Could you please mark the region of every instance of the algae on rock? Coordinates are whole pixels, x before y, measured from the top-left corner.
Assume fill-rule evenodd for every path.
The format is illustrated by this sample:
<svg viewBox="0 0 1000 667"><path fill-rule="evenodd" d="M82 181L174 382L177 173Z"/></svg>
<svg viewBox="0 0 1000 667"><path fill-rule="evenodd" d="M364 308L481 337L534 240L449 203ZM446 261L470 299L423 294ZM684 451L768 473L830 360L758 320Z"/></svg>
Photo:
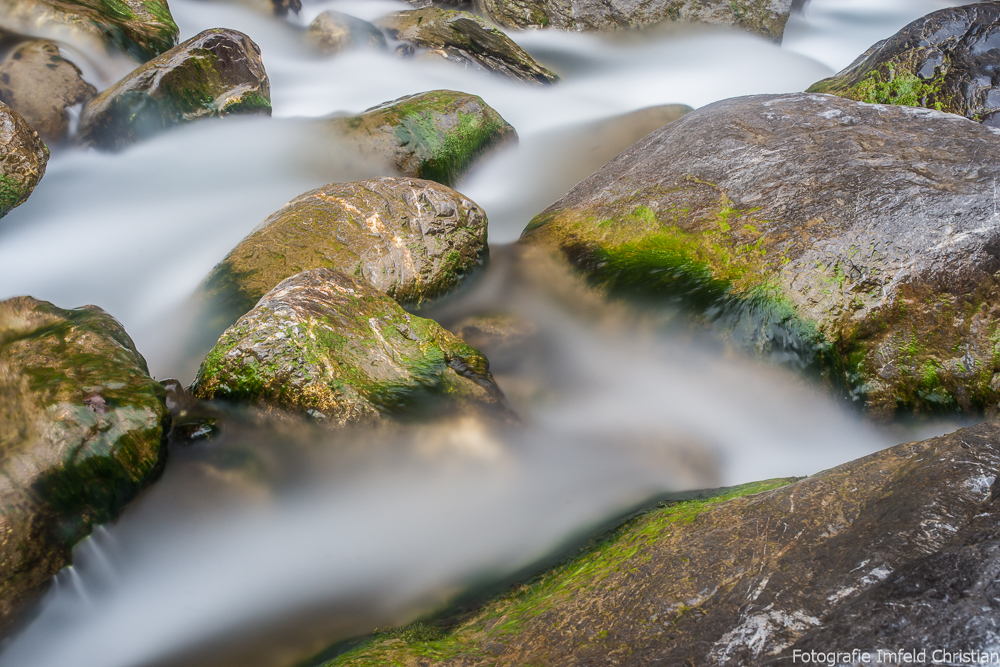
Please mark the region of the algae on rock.
<svg viewBox="0 0 1000 667"><path fill-rule="evenodd" d="M49 156L49 151L36 132L20 115L5 104L0 103L0 147L2 151L0 158L0 217L7 215L12 209L25 202L44 174Z"/></svg>

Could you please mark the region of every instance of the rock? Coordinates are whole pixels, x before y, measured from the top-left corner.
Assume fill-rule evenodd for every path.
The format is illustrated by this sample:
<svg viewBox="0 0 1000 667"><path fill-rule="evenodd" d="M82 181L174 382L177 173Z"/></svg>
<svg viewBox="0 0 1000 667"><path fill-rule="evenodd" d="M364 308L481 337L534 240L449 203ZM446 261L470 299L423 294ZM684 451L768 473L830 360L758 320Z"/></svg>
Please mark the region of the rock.
<svg viewBox="0 0 1000 667"><path fill-rule="evenodd" d="M71 545L89 533L94 525L115 519L127 502L159 472L165 457L164 437L171 423L162 387L149 377L146 363L118 322L95 306L67 311L26 296L0 302L0 508L0 633L9 628L19 612L40 595L58 569L69 563Z"/></svg>
<svg viewBox="0 0 1000 667"><path fill-rule="evenodd" d="M366 21L332 10L328 10L317 16L310 25L306 34L307 41L324 54L332 54L352 48L366 47L386 49L386 40L381 31L374 25Z"/></svg>
<svg viewBox="0 0 1000 667"><path fill-rule="evenodd" d="M57 27L80 33L124 51L140 62L144 62L169 50L177 43L179 31L172 17L166 0L7 0L0 9L0 22L6 29L33 35L41 25L49 32Z"/></svg>
<svg viewBox="0 0 1000 667"><path fill-rule="evenodd" d="M172 126L204 118L240 114L267 114L271 112L269 82L261 60L259 47L243 33L226 29L211 29L202 32L142 66L89 101L82 110L77 143L108 149L120 149L138 140L150 137Z"/></svg>
<svg viewBox="0 0 1000 667"><path fill-rule="evenodd" d="M801 657L793 663L793 649L809 646L829 652L881 648L897 650L939 646L981 650L995 643L995 574L1000 563L1000 503L992 502L990 488L1000 462L1000 424L986 423L922 442L903 444L795 482L776 480L698 494L688 501L663 503L629 520L575 554L506 593L448 618L378 634L326 665L417 664L419 656L434 655L434 665L717 665L805 664ZM891 590L896 596L890 612L900 621L886 632L862 623L879 612L863 611L862 600L884 598ZM942 576L923 588L915 572ZM848 609L863 613L845 633ZM978 617L963 627L974 606ZM974 598L965 600L958 592L972 591ZM967 616L949 616L962 609Z"/></svg>
<svg viewBox="0 0 1000 667"><path fill-rule="evenodd" d="M227 326L252 308L268 292L288 277L307 269L328 268L361 278L402 304L415 304L441 295L457 285L465 275L480 266L486 254L487 217L475 203L447 187L428 181L386 177L351 183L336 183L302 194L264 221L214 269L205 282L204 292L216 309L223 311Z"/></svg>
<svg viewBox="0 0 1000 667"><path fill-rule="evenodd" d="M4 104L0 103L0 171L0 218L25 201L44 174L49 156L49 150L39 137L37 132L17 113Z"/></svg>
<svg viewBox="0 0 1000 667"><path fill-rule="evenodd" d="M448 409L470 409L509 418L504 398L493 382L486 358L432 321L407 314L396 302L365 282L333 270L323 268L305 271L285 280L260 300L256 307L225 332L201 366L191 391L199 399L224 399L308 414L331 425L380 422L385 417L423 417L440 402Z"/></svg>
<svg viewBox="0 0 1000 667"><path fill-rule="evenodd" d="M452 186L487 152L517 140L517 133L502 117L478 96L447 90L436 90L395 100L370 109L358 116L335 118L323 122L338 138L363 153L379 155L392 164L401 175L425 179Z"/></svg>
<svg viewBox="0 0 1000 667"><path fill-rule="evenodd" d="M96 93L96 88L82 79L82 73L76 65L62 57L56 44L43 40L36 40L20 44L0 64L0 99L23 117L39 134L47 142L58 142L66 137L69 124L68 108L84 102Z"/></svg>
<svg viewBox="0 0 1000 667"><path fill-rule="evenodd" d="M455 9L470 9L470 0L404 0L402 1L418 9L429 7L441 7Z"/></svg>
<svg viewBox="0 0 1000 667"><path fill-rule="evenodd" d="M706 106L649 135L583 182L533 220L522 235L521 246L555 249L612 293L683 304L748 346L797 366L823 369L836 386L846 387L872 416L958 410L995 412L999 396L991 381L1000 368L996 321L1000 299L996 275L1000 250L994 186L1000 167L981 158L1000 150L1000 135L958 116L909 107L868 105L829 95L794 94L737 98Z"/></svg>
<svg viewBox="0 0 1000 667"><path fill-rule="evenodd" d="M738 27L780 43L794 0L702 0L696 3L685 0L473 0L474 10L501 26L509 28L552 28L577 31L602 31L640 28L670 21L687 21Z"/></svg>
<svg viewBox="0 0 1000 667"><path fill-rule="evenodd" d="M535 84L550 84L558 81L558 76L538 63L497 27L479 17L467 12L435 8L395 12L379 20L377 24L394 39L432 50L431 52L450 61L499 74L518 81Z"/></svg>
<svg viewBox="0 0 1000 667"><path fill-rule="evenodd" d="M929 107L1000 127L1000 84L995 83L995 49L1000 36L1000 5L988 2L935 11L909 24L891 37L875 44L852 64L835 76L818 82L809 88L809 92L829 93L864 102Z"/></svg>

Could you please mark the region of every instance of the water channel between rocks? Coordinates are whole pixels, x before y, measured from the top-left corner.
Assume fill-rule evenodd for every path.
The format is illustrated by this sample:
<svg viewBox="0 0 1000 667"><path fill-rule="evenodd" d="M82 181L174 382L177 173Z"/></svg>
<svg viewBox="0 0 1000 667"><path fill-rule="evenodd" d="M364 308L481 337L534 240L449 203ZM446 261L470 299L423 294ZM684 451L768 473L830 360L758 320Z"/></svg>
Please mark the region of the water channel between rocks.
<svg viewBox="0 0 1000 667"><path fill-rule="evenodd" d="M260 45L271 84L274 117L197 122L114 154L58 148L33 196L0 224L0 300L25 293L66 308L95 303L122 321L156 377L191 381L201 357L186 345L193 327L187 300L215 264L269 214L311 187L379 175L378 170L313 141L306 119L362 110L410 93L443 88L479 94L518 130L520 143L484 161L456 187L488 212L492 263L457 297L425 312L450 327L469 314L514 311L538 327L540 346L492 359L498 382L525 418L526 426L496 435L459 421L445 438L417 432L402 442L369 442L363 436L255 428L236 414L220 442L173 452L163 477L135 501L116 524L100 528L76 548L73 567L62 570L32 623L0 653L0 666L286 665L344 638L410 620L472 586L504 578L611 517L659 494L788 475L807 475L926 432L885 434L863 424L849 408L778 369L656 328L638 331L616 326L614 312L585 316L523 286L511 266L509 247L531 218L632 140L634 118L614 118L650 106L678 103L696 107L738 95L799 91L842 68L872 44L920 15L955 3L920 0L813 0L804 15L792 16L782 47L737 31L691 25L610 38L548 31L512 34L517 42L563 77L556 87L523 87L456 67L360 51L323 59L306 50L295 27L225 2L174 0L170 8L185 39L206 28L224 26L246 32ZM391 0L305 2L298 24L332 8L370 20L405 5ZM129 70L120 61L80 61L87 78L100 90ZM279 462L253 484L226 472L228 463L259 458Z"/></svg>

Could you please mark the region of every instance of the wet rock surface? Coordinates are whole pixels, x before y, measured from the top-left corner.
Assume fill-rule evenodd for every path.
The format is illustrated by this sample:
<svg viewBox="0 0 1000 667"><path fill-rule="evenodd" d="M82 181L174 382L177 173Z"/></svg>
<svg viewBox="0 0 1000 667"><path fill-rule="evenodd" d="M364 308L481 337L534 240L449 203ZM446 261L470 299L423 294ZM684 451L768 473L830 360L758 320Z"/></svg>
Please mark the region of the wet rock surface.
<svg viewBox="0 0 1000 667"><path fill-rule="evenodd" d="M0 100L22 116L39 134L42 139L48 142L57 142L65 138L69 125L68 108L86 101L96 93L96 89L84 80L78 67L62 57L56 44L42 40L35 40L18 45L0 64Z"/></svg>
<svg viewBox="0 0 1000 667"><path fill-rule="evenodd" d="M357 116L334 118L323 122L327 130L349 145L365 153L381 156L402 175L425 179L452 186L485 154L517 139L516 130L478 96L447 90L436 90L398 99L373 108Z"/></svg>
<svg viewBox="0 0 1000 667"><path fill-rule="evenodd" d="M0 302L0 535L0 633L8 629L20 612L43 592L53 574L69 562L71 545L89 533L94 525L114 519L129 500L157 474L165 458L165 437L170 421L162 387L149 377L146 363L118 322L95 306L68 311L26 296Z"/></svg>
<svg viewBox="0 0 1000 667"><path fill-rule="evenodd" d="M521 82L536 84L550 84L558 81L558 76L537 62L511 39L495 26L471 13L438 8L427 8L393 13L376 22L394 39L431 50L430 54L464 66L496 73Z"/></svg>
<svg viewBox="0 0 1000 667"><path fill-rule="evenodd" d="M1000 127L1000 77L997 73L995 53L1000 46L1000 5L988 2L938 10L912 22L891 37L875 44L848 67L835 76L818 82L809 88L810 92L831 93L863 102L927 107L960 115Z"/></svg>
<svg viewBox="0 0 1000 667"><path fill-rule="evenodd" d="M386 48L386 39L380 30L372 23L333 10L329 10L322 13L313 20L306 34L306 38L316 49L325 54L332 54L353 48Z"/></svg>
<svg viewBox="0 0 1000 667"><path fill-rule="evenodd" d="M269 81L260 57L260 48L243 33L226 29L210 29L202 32L142 66L89 101L82 110L77 140L79 144L108 149L119 149L176 125L204 118L241 114L271 114Z"/></svg>
<svg viewBox="0 0 1000 667"><path fill-rule="evenodd" d="M502 395L493 382L486 358L432 321L407 314L394 300L365 282L329 269L312 269L288 278L263 297L256 307L225 332L201 366L191 391L199 399L223 399L309 415L331 425L378 423L385 417L429 416L446 412L470 410L503 419L511 418Z"/></svg>
<svg viewBox="0 0 1000 667"><path fill-rule="evenodd" d="M362 279L402 304L415 304L441 295L457 285L464 276L479 267L486 253L487 217L480 207L459 193L431 181L387 177L351 183L336 183L302 194L268 218L215 268L205 283L204 293L225 313L229 323L252 308L261 297L286 278L307 269L330 268Z"/></svg>
<svg viewBox="0 0 1000 667"><path fill-rule="evenodd" d="M702 494L688 501L664 503L631 519L569 559L499 597L436 621L382 633L327 664L405 664L431 654L435 665L511 665L535 663L569 665L734 665L789 664L793 649L821 645L828 651L855 649L854 638L893 650L910 647L909 637L943 637L952 623L913 603L921 594L939 607L972 609L978 598L960 599L959 592L977 590L974 581L990 581L1000 562L994 554L997 514L990 491L1000 462L1000 425L988 423L922 442L900 445L801 480L775 480ZM962 644L967 651L993 642L992 621L987 613L955 635L945 645ZM850 617L860 623L889 610L899 621L890 633L887 626L855 624L841 633ZM909 597L905 604L863 610L864 602L888 596ZM965 551L961 564L954 554Z"/></svg>
<svg viewBox="0 0 1000 667"><path fill-rule="evenodd" d="M553 28L578 31L600 31L639 28L672 21L686 21L735 26L780 43L794 0L755 0L745 1L704 0L697 2L684 0L473 0L474 9L499 25L511 28Z"/></svg>
<svg viewBox="0 0 1000 667"><path fill-rule="evenodd" d="M898 413L996 409L998 393L995 321L998 304L994 183L997 167L981 158L1000 149L1000 134L960 117L920 108L866 105L835 96L798 94L736 98L707 106L647 136L534 219L522 236L521 245L555 249L609 292L688 307L748 347L799 366L821 368L836 385L843 386L875 416Z"/></svg>
<svg viewBox="0 0 1000 667"><path fill-rule="evenodd" d="M4 104L0 103L0 147L2 151L0 158L0 218L25 201L44 174L49 157L49 151L35 130L17 113Z"/></svg>

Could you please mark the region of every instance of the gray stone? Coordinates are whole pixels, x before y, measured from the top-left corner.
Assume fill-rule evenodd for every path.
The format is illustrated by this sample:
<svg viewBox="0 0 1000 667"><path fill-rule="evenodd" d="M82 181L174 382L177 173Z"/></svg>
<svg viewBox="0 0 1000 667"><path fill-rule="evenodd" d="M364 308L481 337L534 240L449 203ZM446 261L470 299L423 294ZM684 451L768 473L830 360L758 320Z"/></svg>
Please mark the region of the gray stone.
<svg viewBox="0 0 1000 667"><path fill-rule="evenodd" d="M386 40L381 31L373 24L355 17L332 10L328 10L317 16L310 25L306 34L306 38L316 49L325 54L333 54L352 48L386 48Z"/></svg>

